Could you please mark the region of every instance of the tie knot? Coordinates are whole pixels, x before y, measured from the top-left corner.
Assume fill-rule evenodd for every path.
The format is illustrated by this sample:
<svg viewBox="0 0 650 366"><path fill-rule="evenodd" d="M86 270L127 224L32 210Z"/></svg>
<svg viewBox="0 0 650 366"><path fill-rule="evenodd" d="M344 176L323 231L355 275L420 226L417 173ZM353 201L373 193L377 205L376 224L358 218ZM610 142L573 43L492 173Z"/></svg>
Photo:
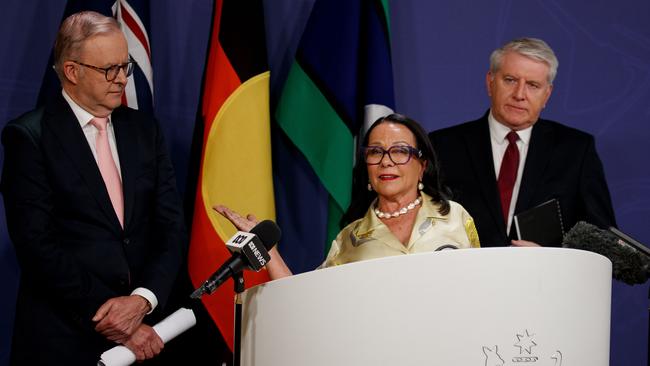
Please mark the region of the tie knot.
<svg viewBox="0 0 650 366"><path fill-rule="evenodd" d="M91 119L90 123L100 131L104 131L106 129L108 121L108 117L95 117Z"/></svg>
<svg viewBox="0 0 650 366"><path fill-rule="evenodd" d="M506 136L506 137L510 144L511 143L516 143L516 142L519 138L518 134L514 131L510 131Z"/></svg>

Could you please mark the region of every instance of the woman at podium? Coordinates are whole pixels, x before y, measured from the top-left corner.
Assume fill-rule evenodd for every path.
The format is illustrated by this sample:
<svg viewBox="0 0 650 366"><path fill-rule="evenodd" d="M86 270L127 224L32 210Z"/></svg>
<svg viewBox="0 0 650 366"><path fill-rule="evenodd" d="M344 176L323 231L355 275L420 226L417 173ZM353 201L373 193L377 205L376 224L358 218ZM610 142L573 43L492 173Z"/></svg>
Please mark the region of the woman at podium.
<svg viewBox="0 0 650 366"><path fill-rule="evenodd" d="M392 114L375 121L366 134L362 146L359 150L353 174L352 202L341 221L342 229L332 243L330 250L321 268L375 258L433 251L447 247L462 248L479 247L480 243L473 219L461 205L449 199L448 189L441 184L438 164L433 147L421 126L410 118L397 114ZM250 214L246 219L225 206L215 206L216 210L231 221L239 230L249 230L257 223ZM267 267L272 280L292 274L275 248Z"/></svg>

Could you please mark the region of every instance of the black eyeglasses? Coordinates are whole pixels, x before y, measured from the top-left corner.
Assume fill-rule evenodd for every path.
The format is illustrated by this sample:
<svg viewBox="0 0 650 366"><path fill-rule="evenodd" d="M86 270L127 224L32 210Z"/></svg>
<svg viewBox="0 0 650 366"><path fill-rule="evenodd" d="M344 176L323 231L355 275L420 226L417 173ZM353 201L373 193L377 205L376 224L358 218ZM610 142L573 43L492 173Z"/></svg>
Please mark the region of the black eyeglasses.
<svg viewBox="0 0 650 366"><path fill-rule="evenodd" d="M114 65L104 68L99 67L72 60L76 64L92 69L99 72L103 72L107 81L111 82L115 80L119 74L120 71L124 71L127 77L133 74L134 65L137 63L131 59L127 62L122 64Z"/></svg>
<svg viewBox="0 0 650 366"><path fill-rule="evenodd" d="M380 164L386 152L392 162L397 165L402 165L408 163L413 155L418 158L422 158L422 152L416 148L406 145L396 145L387 149L377 146L372 146L362 147L366 164L371 165L376 165Z"/></svg>

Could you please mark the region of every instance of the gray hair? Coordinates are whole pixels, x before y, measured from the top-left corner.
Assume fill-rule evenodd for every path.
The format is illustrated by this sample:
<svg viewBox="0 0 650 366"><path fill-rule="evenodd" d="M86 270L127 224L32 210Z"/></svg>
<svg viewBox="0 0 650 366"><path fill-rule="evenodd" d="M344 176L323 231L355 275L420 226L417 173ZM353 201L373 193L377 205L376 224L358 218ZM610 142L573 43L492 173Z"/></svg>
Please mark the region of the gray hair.
<svg viewBox="0 0 650 366"><path fill-rule="evenodd" d="M499 48L493 51L490 57L490 72L493 74L497 72L500 68L503 56L509 52L514 52L537 61L543 62L549 66L548 81L552 85L557 73L557 71L559 64L558 60L554 52L547 43L540 39L532 38L520 38L511 41Z"/></svg>
<svg viewBox="0 0 650 366"><path fill-rule="evenodd" d="M115 32L121 32L119 25L115 19L93 11L83 11L71 15L64 20L58 32L54 47L54 68L60 80L64 80L62 65L64 61L78 58L79 54L84 42L93 36L111 34Z"/></svg>

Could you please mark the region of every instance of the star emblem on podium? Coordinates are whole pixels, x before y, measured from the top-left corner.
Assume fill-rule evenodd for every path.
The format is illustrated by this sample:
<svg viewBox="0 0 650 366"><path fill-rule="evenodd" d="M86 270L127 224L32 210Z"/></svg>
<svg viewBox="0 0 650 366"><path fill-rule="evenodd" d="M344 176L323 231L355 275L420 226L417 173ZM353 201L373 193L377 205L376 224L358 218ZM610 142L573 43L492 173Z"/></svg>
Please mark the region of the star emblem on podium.
<svg viewBox="0 0 650 366"><path fill-rule="evenodd" d="M533 340L534 334L530 334L526 328L523 334L516 334L517 342L514 346L519 348L519 354L523 354L524 350L528 354L532 354L532 347L537 345Z"/></svg>

